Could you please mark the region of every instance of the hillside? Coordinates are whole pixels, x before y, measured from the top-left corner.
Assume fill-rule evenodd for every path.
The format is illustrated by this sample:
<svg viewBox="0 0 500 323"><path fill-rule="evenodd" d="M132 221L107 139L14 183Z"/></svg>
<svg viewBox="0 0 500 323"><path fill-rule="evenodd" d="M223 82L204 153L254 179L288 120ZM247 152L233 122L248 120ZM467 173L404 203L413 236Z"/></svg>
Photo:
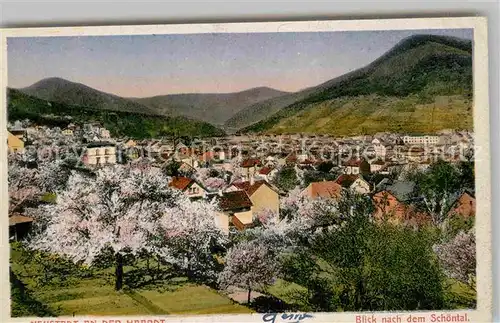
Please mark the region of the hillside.
<svg viewBox="0 0 500 323"><path fill-rule="evenodd" d="M70 116L73 123L80 123L96 121L101 122L115 136L125 136L139 139L173 135L182 136L195 136L200 137L221 136L225 134L222 130L207 123L177 116L172 117L143 114L137 112L117 111L73 105L45 100L32 96L26 94L16 89L8 89L7 95L8 107L7 115L9 121L19 120L27 118L41 124L65 127L70 121L64 116Z"/></svg>
<svg viewBox="0 0 500 323"><path fill-rule="evenodd" d="M399 130L411 129L422 132L430 130L425 122L419 122L414 118L408 118L411 108L424 116L432 113L431 108L438 97L444 97L449 103L445 114L448 118L447 128L456 128L461 125L454 122L466 117L465 124L472 125L471 101L472 89L472 43L468 41L450 37L427 35L417 35L405 39L379 58L367 66L293 95L299 98L294 102L283 107L278 106L285 101L283 97L279 103L267 109L278 111L269 117L240 130L240 132L264 132L277 133L302 131L307 123L310 129L334 134L346 132L342 129L349 124L349 118L363 117L365 121L360 120L354 124L367 122L367 133L389 130L386 122L378 122L380 115L390 115ZM365 100L370 96L381 97L382 101ZM470 113L462 115L461 104ZM348 110L348 106L357 111Z"/></svg>
<svg viewBox="0 0 500 323"><path fill-rule="evenodd" d="M234 93L198 93L180 94L164 95L145 98L131 98L130 100L137 102L150 108L158 113L165 115L180 115L197 119L216 124L223 124L227 119L240 111L247 106L263 101L285 95L287 92L280 91L266 87L260 87Z"/></svg>
<svg viewBox="0 0 500 323"><path fill-rule="evenodd" d="M53 77L41 80L28 87L18 89L24 93L45 100L71 105L91 107L97 109L117 111L136 112L144 114L158 114L155 110L130 100L111 94L100 91L80 83L73 82L60 78Z"/></svg>

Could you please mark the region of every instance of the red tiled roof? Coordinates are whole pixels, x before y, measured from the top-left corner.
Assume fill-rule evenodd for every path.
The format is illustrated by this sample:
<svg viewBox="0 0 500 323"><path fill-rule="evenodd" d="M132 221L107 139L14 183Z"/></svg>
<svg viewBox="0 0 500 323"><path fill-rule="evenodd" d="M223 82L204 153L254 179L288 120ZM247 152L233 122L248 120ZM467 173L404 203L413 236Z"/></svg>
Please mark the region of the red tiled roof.
<svg viewBox="0 0 500 323"><path fill-rule="evenodd" d="M406 204L398 200L394 195L387 191L381 191L373 196L373 201L375 205L374 219L381 220L385 216L390 216L391 221L412 223L420 225L421 224L427 223L431 220L429 215L423 212L419 212L413 205Z"/></svg>
<svg viewBox="0 0 500 323"><path fill-rule="evenodd" d="M215 158L215 156L214 152L206 152L204 153L198 158L202 161L209 161Z"/></svg>
<svg viewBox="0 0 500 323"><path fill-rule="evenodd" d="M228 211L251 207L253 205L250 199L245 191L234 191L232 192L225 192L219 199L219 204L220 208L224 211Z"/></svg>
<svg viewBox="0 0 500 323"><path fill-rule="evenodd" d="M245 160L239 165L242 167L246 168L253 167L261 165L260 159L250 158Z"/></svg>
<svg viewBox="0 0 500 323"><path fill-rule="evenodd" d="M244 191L250 196L252 196L262 185L266 185L270 188L274 190L275 190L267 181L263 180L258 180L260 181L256 181L251 185L249 181L243 182L232 183L235 186L239 189Z"/></svg>
<svg viewBox="0 0 500 323"><path fill-rule="evenodd" d="M297 157L295 153L291 153L293 154L288 155L285 160L287 161L285 162L288 162L293 163L297 161Z"/></svg>
<svg viewBox="0 0 500 323"><path fill-rule="evenodd" d="M476 201L473 195L468 193L469 192L464 192L457 200L454 205L453 207L448 214L448 216L457 215L459 215L465 217L475 216L476 205Z"/></svg>
<svg viewBox="0 0 500 323"><path fill-rule="evenodd" d="M309 165L314 164L314 161L309 159L307 159L303 161L300 163L304 165Z"/></svg>
<svg viewBox="0 0 500 323"><path fill-rule="evenodd" d="M351 186L354 181L356 181L359 176L360 175L355 175L341 174L335 181L335 182L345 188L347 188Z"/></svg>
<svg viewBox="0 0 500 323"><path fill-rule="evenodd" d="M270 173L273 169L269 167L263 167L259 172L259 174L266 175L270 174Z"/></svg>
<svg viewBox="0 0 500 323"><path fill-rule="evenodd" d="M185 177L173 177L172 181L169 184L170 187L174 187L180 190L184 190L190 186L194 181L193 179Z"/></svg>
<svg viewBox="0 0 500 323"><path fill-rule="evenodd" d="M340 197L341 192L342 188L339 184L334 181L323 181L319 182L314 182L310 183L310 185L311 197L316 198L320 197L323 198L336 198Z"/></svg>
<svg viewBox="0 0 500 323"><path fill-rule="evenodd" d="M358 160L352 159L348 161L343 164L345 166L356 167L360 167L361 164L361 160Z"/></svg>

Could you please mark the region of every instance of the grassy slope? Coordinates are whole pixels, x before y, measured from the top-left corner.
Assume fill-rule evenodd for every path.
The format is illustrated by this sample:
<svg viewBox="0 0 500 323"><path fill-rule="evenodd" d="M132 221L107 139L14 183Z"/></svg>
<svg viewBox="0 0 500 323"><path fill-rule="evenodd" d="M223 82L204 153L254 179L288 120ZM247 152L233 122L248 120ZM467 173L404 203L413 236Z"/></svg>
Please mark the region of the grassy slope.
<svg viewBox="0 0 500 323"><path fill-rule="evenodd" d="M178 314L214 314L249 313L253 312L246 307L236 304L228 298L205 286L201 286L189 283L183 278L173 280L160 286L144 288L139 290L124 290L117 293L113 287L113 268L95 272L92 278L82 279L70 278L65 286L54 286L38 288L36 284L36 275L41 273L40 265L34 260L25 266L21 264L19 249L11 248L11 268L20 281L24 283L31 298L37 301L40 308L44 307L52 313L60 316L83 315L127 315ZM37 314L24 309L25 305L18 302L12 305L18 316L24 316ZM133 267L125 266L125 273ZM17 288L13 287L12 292L18 292ZM29 306L33 306L34 302L32 300ZM38 315L45 315L39 311Z"/></svg>
<svg viewBox="0 0 500 323"><path fill-rule="evenodd" d="M435 97L432 103L424 103L416 96L410 96L402 98L394 97L383 97L376 95L368 96L346 97L326 101L321 103L312 104L311 107L292 116L281 120L268 131L273 133L298 132L340 135L373 134L380 131L427 133L449 128L472 129L471 100L463 95Z"/></svg>
<svg viewBox="0 0 500 323"><path fill-rule="evenodd" d="M307 123L314 123L312 119L302 121L299 114L306 111L324 107L332 99L345 99L352 100L354 105L363 100L360 96L378 95L384 97L394 97L401 100L411 102L413 96L417 96L420 102L433 102L436 96L449 96L460 95L467 99L472 94L472 68L471 43L447 37L427 36L419 36L404 40L387 53L369 65L363 68L317 86L314 90L308 89L309 93L307 97L287 106L267 119L263 120L241 130L241 132L292 132L301 128L295 127L288 129L286 125L293 125L297 120L300 124ZM335 122L342 124L346 121L336 115L327 120L318 120L319 124ZM421 132L427 131L422 127L417 127L413 124L402 123L400 127L404 130L408 128ZM382 107L377 105L366 107L367 111L359 111L363 115L367 115ZM452 116L452 120L459 120L462 116L451 111L447 114ZM389 130L383 123L373 128L377 131ZM397 118L400 111L396 109L390 113ZM313 111L306 116L311 117L315 114L322 115L322 113ZM450 122L450 128L459 128ZM420 122L423 126L426 122Z"/></svg>
<svg viewBox="0 0 500 323"><path fill-rule="evenodd" d="M128 112L93 109L87 107L67 105L55 102L51 102L27 95L15 89L8 89L8 116L9 120L23 119L27 118L42 124L50 124L63 126L69 122L60 119L45 116L51 114L60 117L66 115L73 117L73 122L80 122L99 121L115 135L142 138L158 137L162 134L171 134L175 133L179 135L194 136L219 136L225 134L222 130L204 122L192 120L182 117L167 117Z"/></svg>

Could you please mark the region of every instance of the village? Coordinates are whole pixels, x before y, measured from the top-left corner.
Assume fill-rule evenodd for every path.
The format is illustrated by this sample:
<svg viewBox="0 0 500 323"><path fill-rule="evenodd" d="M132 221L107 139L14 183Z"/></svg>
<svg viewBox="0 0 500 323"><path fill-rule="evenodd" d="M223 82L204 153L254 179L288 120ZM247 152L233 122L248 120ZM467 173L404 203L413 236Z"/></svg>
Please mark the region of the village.
<svg viewBox="0 0 500 323"><path fill-rule="evenodd" d="M67 158L71 155L76 166L91 169L98 169L117 164L145 164L165 170L171 179L169 186L181 191L191 200L203 199L216 202L219 209L217 224L223 232L229 233L231 229L243 230L254 225L257 217L264 212L280 213L280 201L293 190L300 190L300 196L310 200L321 199L338 199L345 190L369 196L376 207L375 217L390 214L395 221L426 221L432 219L428 215L415 209L412 193L415 183L404 178L404 174L414 171L424 171L433 163L439 160L454 164L473 159L474 135L468 131L444 130L432 135L422 135L383 133L339 138L327 135L290 134L286 135L234 135L216 138L172 138L137 140L129 138L113 138L107 129L98 123L76 125L71 123L65 128L38 126L27 120L9 125L8 144L10 154L35 155L39 158ZM459 213L465 217L475 216L475 193L467 190L456 196L456 202L450 212ZM9 224L13 238L24 236L32 219L22 214L12 213L9 218Z"/></svg>

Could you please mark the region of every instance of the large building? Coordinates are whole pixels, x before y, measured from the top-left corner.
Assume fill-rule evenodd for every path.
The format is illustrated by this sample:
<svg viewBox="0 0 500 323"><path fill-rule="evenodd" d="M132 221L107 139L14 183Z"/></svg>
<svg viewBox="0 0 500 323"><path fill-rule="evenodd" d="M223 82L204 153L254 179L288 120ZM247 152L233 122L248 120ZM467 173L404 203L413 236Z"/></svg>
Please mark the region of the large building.
<svg viewBox="0 0 500 323"><path fill-rule="evenodd" d="M406 144L415 145L435 145L439 143L440 136L434 136L426 135L424 136L404 136L402 141Z"/></svg>
<svg viewBox="0 0 500 323"><path fill-rule="evenodd" d="M113 164L116 164L116 147L114 144L105 142L97 142L95 143L91 143L87 145L85 154L83 158L84 164L91 166L101 166Z"/></svg>

